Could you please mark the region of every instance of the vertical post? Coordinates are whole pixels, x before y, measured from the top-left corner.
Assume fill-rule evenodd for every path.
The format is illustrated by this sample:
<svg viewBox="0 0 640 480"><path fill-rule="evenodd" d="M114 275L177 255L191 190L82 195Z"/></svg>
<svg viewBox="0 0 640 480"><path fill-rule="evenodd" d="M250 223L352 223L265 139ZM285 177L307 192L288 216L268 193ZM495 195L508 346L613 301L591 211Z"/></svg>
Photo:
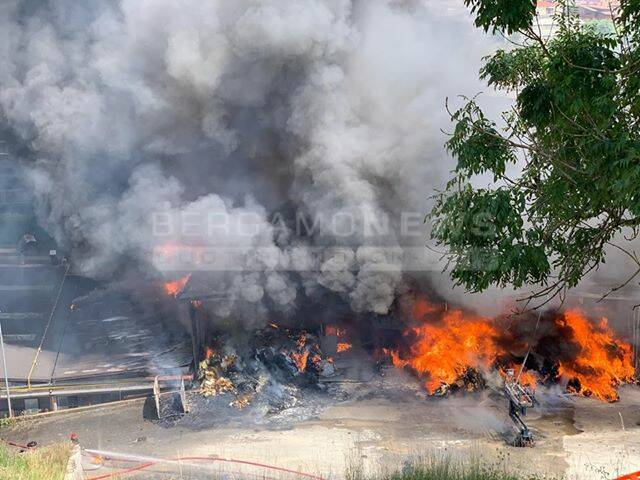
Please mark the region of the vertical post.
<svg viewBox="0 0 640 480"><path fill-rule="evenodd" d="M182 406L183 413L189 413L189 408L187 403L185 387L184 382L184 376L181 376L180 391L180 395Z"/></svg>
<svg viewBox="0 0 640 480"><path fill-rule="evenodd" d="M188 311L191 323L191 332L192 348L194 367L194 372L196 375L198 371L199 359L199 341L197 313L193 305L189 302L189 309Z"/></svg>
<svg viewBox="0 0 640 480"><path fill-rule="evenodd" d="M1 325L0 321L0 345L2 356L4 375L8 408L9 417L12 418L13 414L11 403L9 382L8 381L8 374L5 353L3 337Z"/></svg>
<svg viewBox="0 0 640 480"><path fill-rule="evenodd" d="M160 418L160 402L159 404L160 398L160 389L159 385L158 376L155 376L154 380L153 389L154 398L158 421Z"/></svg>

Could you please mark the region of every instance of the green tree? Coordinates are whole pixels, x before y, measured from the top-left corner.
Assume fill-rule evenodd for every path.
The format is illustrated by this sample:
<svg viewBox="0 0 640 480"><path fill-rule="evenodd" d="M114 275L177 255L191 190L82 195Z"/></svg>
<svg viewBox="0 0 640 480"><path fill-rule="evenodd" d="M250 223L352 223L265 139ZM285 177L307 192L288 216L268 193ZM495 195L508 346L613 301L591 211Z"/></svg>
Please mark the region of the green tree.
<svg viewBox="0 0 640 480"><path fill-rule="evenodd" d="M552 38L544 38L536 24L535 3L530 0L464 0L476 16L477 27L523 40L486 58L480 74L490 85L516 96L513 107L498 120L487 118L474 99L466 99L463 107L450 114L455 127L446 145L458 163L444 191L438 193L430 216L433 222L432 238L447 249L448 268L454 281L474 293L492 286L536 286L532 306L537 306L577 285L582 277L605 261L605 248L619 248L638 268L635 275L640 274L640 260L625 244L613 244L613 238L621 233L628 242L636 238L640 227L640 0L623 0L614 13L612 32L581 22L570 2L560 2L555 18L558 29ZM474 178L480 175L493 177L488 187L479 187ZM507 175L509 163L518 174Z"/></svg>

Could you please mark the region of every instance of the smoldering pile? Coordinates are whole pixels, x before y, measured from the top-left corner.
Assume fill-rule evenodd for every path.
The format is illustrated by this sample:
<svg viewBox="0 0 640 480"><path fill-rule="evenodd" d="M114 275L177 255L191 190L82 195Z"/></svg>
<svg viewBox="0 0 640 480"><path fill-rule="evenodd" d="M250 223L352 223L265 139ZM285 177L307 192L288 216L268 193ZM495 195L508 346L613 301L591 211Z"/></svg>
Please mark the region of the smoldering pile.
<svg viewBox="0 0 640 480"><path fill-rule="evenodd" d="M334 372L333 359L322 354L317 335L304 331L291 330L273 324L257 332L252 341L251 351L253 359L247 361L240 358L226 335L226 342L220 337L215 341L216 347L207 347L204 358L199 365L199 376L202 394L206 396L215 396L221 393L230 392L237 396L232 405L241 408L246 406L250 398L261 390L264 384L260 377L260 372L267 370L270 378L282 383L304 386L314 386L319 388L318 381L320 377L331 376Z"/></svg>
<svg viewBox="0 0 640 480"><path fill-rule="evenodd" d="M168 426L178 422L198 428L203 428L213 421L217 424L221 421L242 421L246 418L252 421L276 421L288 412L295 415L298 420L316 412L310 403L320 399L327 389L322 380L333 375L335 371L333 358L323 353L319 336L315 333L272 324L245 337L222 332L212 338L197 369L197 378L188 397L190 414L183 416L174 408L172 402L166 400L161 407L161 423ZM318 409L323 402L319 400Z"/></svg>

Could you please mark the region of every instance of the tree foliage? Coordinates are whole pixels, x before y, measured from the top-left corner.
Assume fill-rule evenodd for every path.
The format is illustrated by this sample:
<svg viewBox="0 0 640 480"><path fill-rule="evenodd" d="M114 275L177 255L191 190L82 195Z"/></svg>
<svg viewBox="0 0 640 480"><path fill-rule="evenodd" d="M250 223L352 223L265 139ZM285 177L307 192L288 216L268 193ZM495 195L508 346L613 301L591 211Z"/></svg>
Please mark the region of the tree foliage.
<svg viewBox="0 0 640 480"><path fill-rule="evenodd" d="M500 30L505 31L509 34L527 28L532 22L536 12L536 4L535 0L464 0L465 5L476 15L475 25L487 31L493 31Z"/></svg>
<svg viewBox="0 0 640 480"><path fill-rule="evenodd" d="M467 99L464 106L451 114L455 127L446 146L457 160L457 166L445 190L437 195L431 216L434 222L432 236L438 244L447 246L452 278L471 291L481 291L492 285L521 287L530 284L541 286L531 298L548 298L563 293L605 260L605 250L617 233L624 232L629 240L636 238L640 224L640 0L624 0L614 14L613 28L609 31L581 22L571 5L561 2L556 15L558 30L552 38L544 38L535 26L535 7L530 0L466 0L476 15L476 24L486 30L517 32L524 41L513 48L498 51L486 59L480 75L492 86L516 96L513 108L496 121L487 118L474 99ZM491 185L479 188L478 175L492 177ZM638 267L640 274L640 263L634 253L618 245ZM508 177L509 164L518 174Z"/></svg>

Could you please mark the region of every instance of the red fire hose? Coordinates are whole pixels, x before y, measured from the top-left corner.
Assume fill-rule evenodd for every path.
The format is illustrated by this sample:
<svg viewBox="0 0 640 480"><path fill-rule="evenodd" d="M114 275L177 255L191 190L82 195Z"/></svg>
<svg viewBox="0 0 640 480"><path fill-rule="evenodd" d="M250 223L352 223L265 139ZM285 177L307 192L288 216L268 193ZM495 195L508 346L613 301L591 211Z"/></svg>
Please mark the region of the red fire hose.
<svg viewBox="0 0 640 480"><path fill-rule="evenodd" d="M87 480L102 480L142 470L162 462L162 460L177 461L189 460L194 461L214 461L240 464L254 466L271 470L293 474L313 480L327 480L322 477L281 467L273 466L255 462L214 457L188 456L181 456L168 459L160 459L156 461L145 462L133 467L126 468L119 471L88 478ZM640 480L640 471L616 478L615 480ZM0 439L3 443L27 450L31 448L30 446L16 443L6 440ZM261 476L261 478L271 478L269 477Z"/></svg>
<svg viewBox="0 0 640 480"><path fill-rule="evenodd" d="M102 480L142 470L162 462L162 460L175 461L198 461L221 462L232 463L253 466L275 471L288 473L313 480L327 480L322 477L302 472L281 467L273 466L260 463L242 460L230 459L215 457L189 456L182 456L166 459L160 459L156 461L145 462L133 467L126 468L119 471L92 477L86 480ZM261 475L260 478L270 478Z"/></svg>
<svg viewBox="0 0 640 480"><path fill-rule="evenodd" d="M155 463L153 461L149 464L144 464L137 467L126 469L119 471L110 473L95 477L91 477L86 480L102 480L110 478L117 476L119 477L128 473L142 470L151 466ZM238 477L254 477L260 480L282 480L278 477L268 476L255 473L249 473L237 471L229 471L225 470L225 473L237 476Z"/></svg>
<svg viewBox="0 0 640 480"><path fill-rule="evenodd" d="M289 473L312 480L327 480L322 477L286 468L268 465L256 462L242 460L230 459L215 457L191 456L180 456L167 459L162 458L155 461L151 461L143 462L135 466L126 468L119 471L92 477L86 480L102 480L146 469L165 460L172 461L199 461L222 462L253 466L275 471ZM32 447L0 439L3 443L26 450L32 449ZM270 478L260 474L260 478L266 479Z"/></svg>
<svg viewBox="0 0 640 480"><path fill-rule="evenodd" d="M147 462L134 467L127 468L119 471L106 474L98 476L91 477L87 480L100 480L122 475L133 472L142 470L151 466L157 462Z"/></svg>

